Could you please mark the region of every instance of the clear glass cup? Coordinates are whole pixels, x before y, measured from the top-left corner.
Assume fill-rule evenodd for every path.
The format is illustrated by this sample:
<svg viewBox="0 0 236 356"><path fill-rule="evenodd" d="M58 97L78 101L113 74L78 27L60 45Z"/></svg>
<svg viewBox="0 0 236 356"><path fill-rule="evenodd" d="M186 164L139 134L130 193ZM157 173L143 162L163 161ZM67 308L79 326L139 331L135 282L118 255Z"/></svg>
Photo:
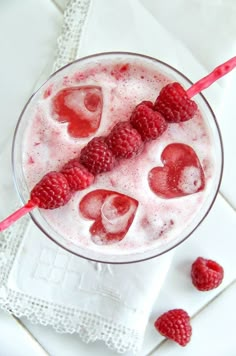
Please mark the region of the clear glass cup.
<svg viewBox="0 0 236 356"><path fill-rule="evenodd" d="M42 216L39 209L36 209L30 213L32 219L42 233L64 249L78 256L91 260L106 263L131 263L146 260L160 255L174 248L188 238L196 229L205 218L209 212L214 202L220 187L223 169L223 146L220 132L216 118L209 104L201 93L194 98L204 117L210 133L212 137L213 151L215 155L214 159L218 162L215 169L215 173L211 185L211 189L200 210L193 218L191 222L188 226L184 226L182 231L177 235L175 239L160 241L160 245L153 247L150 243L150 247L144 251L136 252L124 251L118 254L113 254L107 253L106 249L100 249L99 252L84 248L74 244L66 239L55 231ZM19 118L15 131L12 150L12 159L14 182L21 201L24 204L28 201L30 192L29 192L24 175L22 164L22 138L29 119L32 107L36 104L40 94L54 82L57 77L62 77L73 72L78 70L89 63L94 64L111 59L132 61L150 64L156 68L158 72L162 72L172 80L180 83L187 88L193 83L183 74L169 65L157 59L142 55L133 53L121 52L111 52L92 55L75 61L62 68L49 77L49 78L30 98L26 104Z"/></svg>

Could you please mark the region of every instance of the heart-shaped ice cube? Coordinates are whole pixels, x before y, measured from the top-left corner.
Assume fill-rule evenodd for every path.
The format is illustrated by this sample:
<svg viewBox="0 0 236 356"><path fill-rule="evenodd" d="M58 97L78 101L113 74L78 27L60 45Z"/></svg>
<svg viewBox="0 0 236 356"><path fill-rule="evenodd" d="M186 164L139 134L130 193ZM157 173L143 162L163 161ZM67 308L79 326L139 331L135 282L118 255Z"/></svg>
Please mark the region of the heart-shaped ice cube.
<svg viewBox="0 0 236 356"><path fill-rule="evenodd" d="M100 125L102 110L103 99L102 92L101 88L96 86L78 86L76 87L71 87L60 90L52 99L52 116L58 121L64 123L68 122L68 132L71 136L75 138L79 138L88 137L94 134L98 129Z"/></svg>
<svg viewBox="0 0 236 356"><path fill-rule="evenodd" d="M126 195L115 192L114 191L98 189L98 190L93 191L84 196L79 205L79 210L84 218L94 220L94 221L90 228L91 237L94 242L98 244L110 244L118 242L124 238L128 231L132 223L135 216L138 205L138 201Z"/></svg>
<svg viewBox="0 0 236 356"><path fill-rule="evenodd" d="M204 189L205 183L204 173L197 155L193 149L189 146L181 143L169 144L162 152L161 159L164 165L163 167L155 167L149 172L148 179L150 187L155 194L163 198L174 198L196 193Z"/></svg>

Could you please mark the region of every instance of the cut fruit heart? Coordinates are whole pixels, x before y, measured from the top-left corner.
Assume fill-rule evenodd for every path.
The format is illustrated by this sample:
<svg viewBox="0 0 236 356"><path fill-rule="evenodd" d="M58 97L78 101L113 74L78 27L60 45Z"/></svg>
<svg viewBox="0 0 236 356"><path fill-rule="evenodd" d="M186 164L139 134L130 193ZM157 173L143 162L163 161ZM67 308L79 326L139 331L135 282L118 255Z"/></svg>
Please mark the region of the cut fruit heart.
<svg viewBox="0 0 236 356"><path fill-rule="evenodd" d="M128 196L113 191L105 190L96 190L87 194L81 201L79 205L79 210L83 217L87 219L94 220L94 222L90 228L91 237L94 243L99 244L104 244L104 245L116 243L123 239L128 231L132 223L135 216L138 205L138 201Z"/></svg>
<svg viewBox="0 0 236 356"><path fill-rule="evenodd" d="M68 132L72 137L77 138L89 137L97 131L100 125L101 118L102 112L102 108L103 100L101 87L91 86L72 87L64 89L60 91L56 94L52 100L52 114L54 118L58 121L62 123L68 123Z"/></svg>
<svg viewBox="0 0 236 356"><path fill-rule="evenodd" d="M163 167L155 167L149 172L148 179L150 187L155 194L163 198L174 198L196 193L204 189L205 185L205 180L204 173L199 160L194 150L190 146L179 143L175 143L167 146L162 152L161 159L164 165Z"/></svg>

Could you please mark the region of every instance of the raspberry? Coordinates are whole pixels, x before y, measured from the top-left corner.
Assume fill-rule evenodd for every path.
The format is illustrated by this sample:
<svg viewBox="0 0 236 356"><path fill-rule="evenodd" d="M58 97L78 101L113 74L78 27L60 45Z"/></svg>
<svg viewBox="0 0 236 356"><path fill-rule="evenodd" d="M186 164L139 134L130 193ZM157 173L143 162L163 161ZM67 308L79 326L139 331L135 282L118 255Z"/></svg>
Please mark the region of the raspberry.
<svg viewBox="0 0 236 356"><path fill-rule="evenodd" d="M116 124L106 139L106 143L116 158L127 158L125 159L131 158L138 154L143 146L142 139L137 130L133 128L129 122L121 122Z"/></svg>
<svg viewBox="0 0 236 356"><path fill-rule="evenodd" d="M182 309L173 309L163 314L156 320L154 325L156 329L160 332L160 334L176 342L182 346L185 346L190 340L192 333L192 329L190 323L190 318L186 311Z"/></svg>
<svg viewBox="0 0 236 356"><path fill-rule="evenodd" d="M111 151L108 147L103 137L94 137L81 151L80 158L80 162L87 168L89 172L95 175L100 173L109 171L113 168L114 164L114 159Z"/></svg>
<svg viewBox="0 0 236 356"><path fill-rule="evenodd" d="M66 179L62 173L52 171L46 174L34 187L31 192L30 200L34 203L39 207L45 209L55 209L66 204L71 197L71 193L69 185Z"/></svg>
<svg viewBox="0 0 236 356"><path fill-rule="evenodd" d="M130 121L132 125L140 134L143 141L154 140L160 136L167 128L167 123L162 115L156 111L153 110L149 103L152 102L143 102L137 106L134 110L131 116Z"/></svg>
<svg viewBox="0 0 236 356"><path fill-rule="evenodd" d="M198 257L192 265L191 272L191 276L193 285L199 290L202 291L206 291L211 290L218 287L221 283L223 279L224 275L224 271L222 267L216 262L212 260L207 259L200 257Z"/></svg>
<svg viewBox="0 0 236 356"><path fill-rule="evenodd" d="M75 191L84 189L91 185L94 181L94 177L85 167L80 164L78 159L73 159L66 163L63 167L61 171L61 172L65 177L67 180L70 187L71 191Z"/></svg>
<svg viewBox="0 0 236 356"><path fill-rule="evenodd" d="M161 91L155 102L154 106L154 110L155 110L162 114L167 122L175 122L173 123L179 122L186 121L192 118L197 110L197 104L192 100L188 96L184 88L178 83L174 82L165 86Z"/></svg>

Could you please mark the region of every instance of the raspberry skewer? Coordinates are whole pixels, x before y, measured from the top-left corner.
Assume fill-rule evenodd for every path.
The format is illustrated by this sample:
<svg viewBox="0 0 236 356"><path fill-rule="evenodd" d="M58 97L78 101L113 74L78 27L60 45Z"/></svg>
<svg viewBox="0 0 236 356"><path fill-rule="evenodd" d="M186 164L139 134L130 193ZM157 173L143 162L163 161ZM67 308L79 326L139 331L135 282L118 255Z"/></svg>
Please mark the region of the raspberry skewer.
<svg viewBox="0 0 236 356"><path fill-rule="evenodd" d="M170 123L174 123L186 121L192 118L197 110L197 105L191 98L207 88L220 78L225 75L236 67L236 56L217 67L209 74L198 81L186 90L178 83L174 82L167 85L163 88L158 96L154 105L154 110L162 114L166 121Z"/></svg>
<svg viewBox="0 0 236 356"><path fill-rule="evenodd" d="M36 186L32 189L29 201L21 208L2 221L0 224L0 232L6 229L16 221L37 207L45 209L55 209L64 205L69 201L72 195L73 191L83 189L92 184L94 178L93 175L111 170L112 169L115 157L122 158L128 158L139 153L139 149L142 145L141 139L145 141L159 137L165 130L167 126L165 121L170 122L176 122L187 121L193 117L197 109L197 104L191 98L208 87L220 78L225 75L236 67L236 57L234 57L216 68L208 75L197 82L186 91L179 83L171 83L164 87L157 98L154 106L149 102L143 102L136 107L131 117L130 122L134 129L127 124L122 124L119 133L117 129L113 130L107 138L94 138L81 150L80 162L83 166L78 163L67 166L60 172L50 172L46 174ZM125 139L128 131L127 137L130 141L127 148L130 152L124 152L122 146L127 146L121 141ZM72 178L76 173L76 179ZM101 153L101 146L103 146L103 150ZM103 160L101 165L101 156ZM138 130L136 134L134 130Z"/></svg>
<svg viewBox="0 0 236 356"><path fill-rule="evenodd" d="M80 164L78 160L74 159L63 166L61 172L55 172L53 171L46 174L34 187L31 192L29 201L23 206L0 223L0 232L6 229L16 221L36 208L36 207L46 209L56 209L66 204L70 199L74 191L81 190L86 188L93 183L94 177L87 169Z"/></svg>

